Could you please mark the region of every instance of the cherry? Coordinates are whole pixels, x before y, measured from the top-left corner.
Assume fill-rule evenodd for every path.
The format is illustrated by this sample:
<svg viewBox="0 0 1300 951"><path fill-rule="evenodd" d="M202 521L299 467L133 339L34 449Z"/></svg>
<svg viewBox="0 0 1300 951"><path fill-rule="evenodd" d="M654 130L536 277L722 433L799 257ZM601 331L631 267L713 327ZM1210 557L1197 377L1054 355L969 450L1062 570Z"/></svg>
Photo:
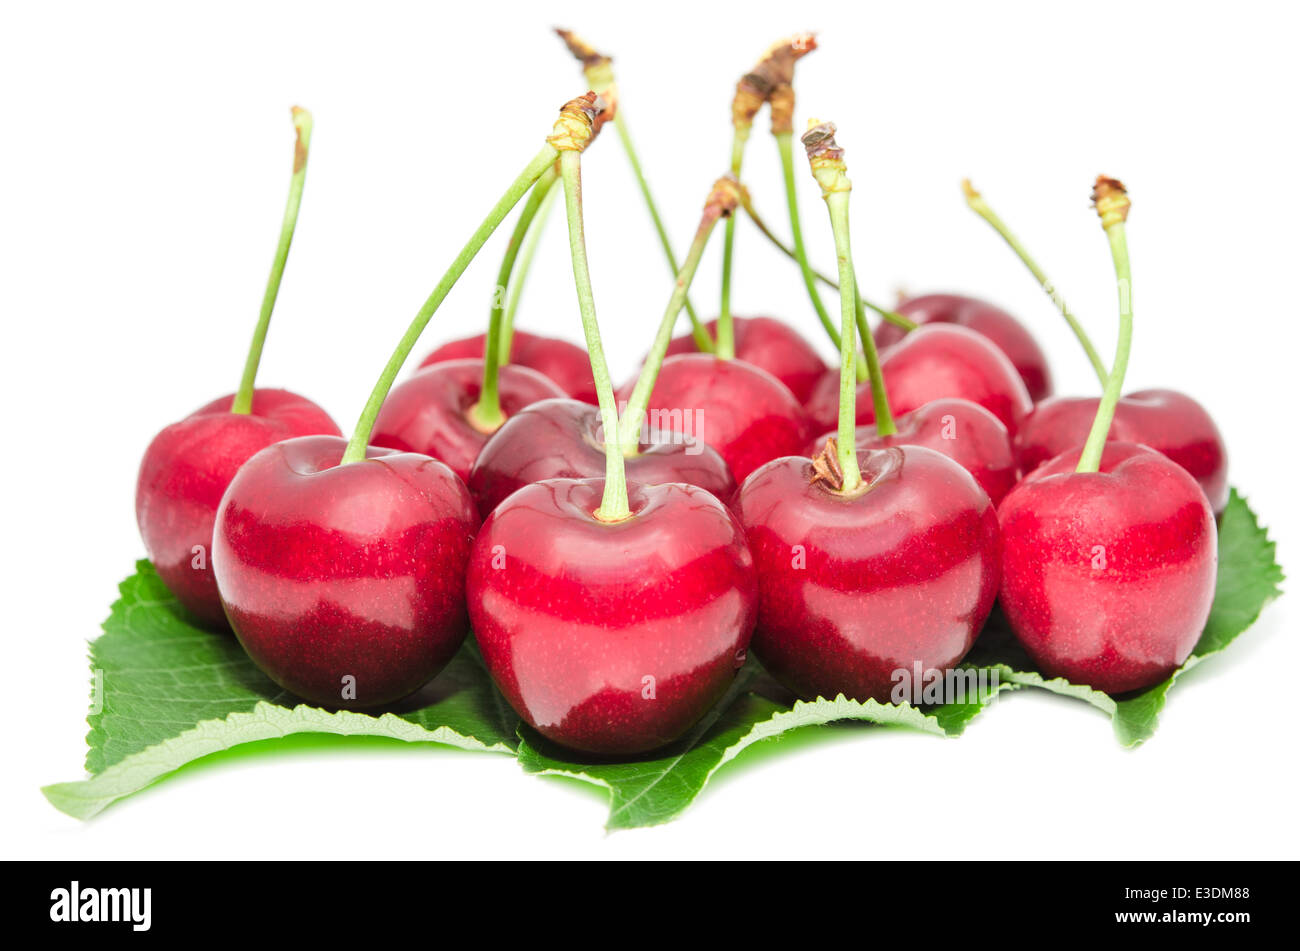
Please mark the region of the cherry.
<svg viewBox="0 0 1300 951"><path fill-rule="evenodd" d="M1199 483L1215 513L1222 513L1228 499L1227 452L1221 435L1213 420L1201 405L1187 395L1168 389L1151 389L1131 393L1119 399L1107 439L1112 441L1144 444L1161 453L1187 470ZM1016 438L1017 457L1022 471L1029 473L1048 460L1082 443L1086 437L1100 402L1100 398L1054 397L1038 405L1025 420Z"/></svg>
<svg viewBox="0 0 1300 951"><path fill-rule="evenodd" d="M605 470L604 442L599 410L587 404L571 399L547 399L533 404L518 412L485 444L472 468L467 482L484 518L507 497L527 484L555 478L579 479L599 477ZM645 440L638 440L635 453L624 460L630 481L645 485L684 483L702 488L724 501L731 499L736 483L721 456L713 448L698 440L674 439L652 427Z"/></svg>
<svg viewBox="0 0 1300 951"><path fill-rule="evenodd" d="M510 705L538 732L570 748L600 754L635 754L662 746L680 736L717 702L741 666L754 621L756 594L752 560L740 524L714 496L699 488L678 484L628 487L630 516L613 523L594 515L604 492L604 479L557 479L531 484L508 498L487 518L473 548L467 583L471 621L486 665Z"/></svg>
<svg viewBox="0 0 1300 951"><path fill-rule="evenodd" d="M165 584L187 610L206 626L222 627L226 623L211 565L214 520L221 497L239 467L259 450L284 438L312 434L340 434L337 426L324 410L304 397L279 389L255 389L255 378L271 316L292 241L303 190L312 125L310 113L296 106L292 112L296 135L294 165L289 196L277 250L239 390L214 401L161 431L146 450L137 479L136 517L148 555Z"/></svg>
<svg viewBox="0 0 1300 951"><path fill-rule="evenodd" d="M305 398L281 389L255 389L250 410L241 414L231 411L233 395L221 397L161 431L146 450L139 472L136 495L136 517L149 557L164 583L190 613L207 626L224 626L226 621L211 566L214 522L222 496L240 467L260 450L283 439L313 434L339 435L338 427L322 408Z"/></svg>
<svg viewBox="0 0 1300 951"><path fill-rule="evenodd" d="M959 325L934 323L912 331L882 355L881 368L891 404L898 413L910 412L935 399L958 398L977 403L992 412L1014 436L1021 421L1033 405L1022 380L1006 356L984 336ZM838 379L827 373L808 401L807 410L820 428L825 429L834 425ZM857 422L867 424L875 418L869 399L870 386L868 382L858 386Z"/></svg>
<svg viewBox="0 0 1300 951"><path fill-rule="evenodd" d="M427 367L392 389L376 419L372 445L426 454L444 462L466 481L474 462L493 430L478 423L472 414L481 394L484 361L476 359L442 361ZM499 367L498 383L501 411L509 418L526 407L541 400L565 397L564 390L539 372L513 363Z"/></svg>
<svg viewBox="0 0 1300 951"><path fill-rule="evenodd" d="M1122 693L1158 683L1186 660L1202 632L1214 595L1217 549L1214 517L1204 491L1185 469L1149 447L1107 440L1122 390L1132 340L1131 276L1124 228L1130 202L1120 181L1099 177L1092 196L1111 246L1120 298L1120 329L1115 359L1086 442L1035 469L1004 500L999 510L1003 539L1001 601L1011 627L1026 650L1048 676L1058 676L1111 693Z"/></svg>
<svg viewBox="0 0 1300 951"><path fill-rule="evenodd" d="M737 359L727 359L707 354L684 354L665 359L649 399L649 411L656 416L663 428L675 429L718 450L738 482L743 480L749 473L770 459L802 451L810 433L807 415L787 387L766 371ZM619 399L627 399L632 389L626 385L620 390Z"/></svg>
<svg viewBox="0 0 1300 951"><path fill-rule="evenodd" d="M800 403L805 401L818 381L827 371L826 363L803 337L786 323L770 317L733 318L736 358L766 371L786 386ZM698 352L693 335L686 334L673 338L667 350L668 356ZM716 335L717 319L706 323L706 329L710 336Z"/></svg>
<svg viewBox="0 0 1300 951"><path fill-rule="evenodd" d="M448 466L426 456L371 447L367 445L386 396L427 324L463 272L509 211L555 162L560 152L553 140L567 141L575 125L589 128L596 112L593 95L566 103L552 135L488 213L411 322L380 375L350 439L311 437L278 443L259 452L237 473L222 502L215 526L214 569L230 623L252 659L273 680L307 700L334 707L370 707L391 702L421 687L452 656L466 634L465 572L478 516L467 488ZM439 373L438 365L422 372Z"/></svg>
<svg viewBox="0 0 1300 951"><path fill-rule="evenodd" d="M226 494L218 517L214 556L215 573L231 624L252 660L280 686L309 702L332 707L367 708L393 702L419 689L453 657L468 631L463 582L478 516L467 489L446 465L422 455L369 447L365 462L340 465L347 444L343 438L318 436L280 442L255 455L236 475Z"/></svg>
<svg viewBox="0 0 1300 951"><path fill-rule="evenodd" d="M1205 626L1213 595L1216 567L1215 522L1202 490L1186 471L1156 451L1132 443L1107 442L1097 473L1075 473L1081 452L1077 446L1027 475L998 508L1003 541L1001 605L1018 639L1047 677L1060 677L1110 693L1122 693L1162 681L1187 659Z"/></svg>
<svg viewBox="0 0 1300 951"><path fill-rule="evenodd" d="M954 324L965 327L988 338L1005 354L1021 377L1032 400L1036 402L1052 394L1052 376L1046 356L1035 339L1020 321L1004 310L980 299L953 294L929 294L908 299L897 305L897 311L922 326L934 323ZM876 346L885 348L901 340L905 331L893 324L882 322L875 331Z"/></svg>
<svg viewBox="0 0 1300 951"><path fill-rule="evenodd" d="M1018 470L1014 452L1005 426L989 411L967 400L943 399L933 401L897 419L897 433L881 436L872 425L857 427L856 447L860 453L869 450L909 445L929 448L948 456L968 471L996 506L1017 482ZM811 451L814 455L834 433L827 433L815 442Z"/></svg>
<svg viewBox="0 0 1300 951"><path fill-rule="evenodd" d="M568 396L595 405L595 394L587 355L580 347L561 339L536 335L514 330L508 364L532 369L549 378ZM423 368L442 362L466 359L483 360L486 333L476 336L455 340L440 346L424 358L418 366Z"/></svg>
<svg viewBox="0 0 1300 951"><path fill-rule="evenodd" d="M579 148L564 150L561 160L576 288L600 406L606 465L605 479L552 479L528 485L506 498L487 519L475 542L467 579L469 611L486 667L508 701L525 721L548 738L575 749L598 754L635 754L669 743L686 731L722 696L742 662L754 619L755 592L752 562L741 527L719 499L700 488L679 484L627 486L619 420L595 314L582 227Z"/></svg>
<svg viewBox="0 0 1300 951"><path fill-rule="evenodd" d="M946 455L912 445L859 451L854 446L856 288L849 242L848 213L849 184L832 124L813 125L802 139L830 212L840 266L841 340L838 434L817 458L781 458L758 469L743 482L732 505L748 536L759 580L760 602L753 647L766 669L801 696L889 701L900 670L952 668L969 651L993 603L997 588L998 532L994 505L968 472ZM898 435L872 338L863 339L878 430L883 439Z"/></svg>

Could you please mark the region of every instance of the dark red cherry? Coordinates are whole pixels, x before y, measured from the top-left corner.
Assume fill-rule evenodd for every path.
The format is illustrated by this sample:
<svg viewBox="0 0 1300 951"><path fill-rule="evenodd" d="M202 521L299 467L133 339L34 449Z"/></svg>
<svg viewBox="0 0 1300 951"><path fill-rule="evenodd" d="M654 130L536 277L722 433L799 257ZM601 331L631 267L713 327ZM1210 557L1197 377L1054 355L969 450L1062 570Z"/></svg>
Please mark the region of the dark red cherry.
<svg viewBox="0 0 1300 951"><path fill-rule="evenodd" d="M630 755L654 749L678 739L718 701L743 663L754 622L756 596L753 563L740 525L718 498L699 488L685 485L629 486L631 517L611 524L593 516L602 501L603 479L555 479L531 484L510 496L485 521L474 546L467 577L470 616L486 667L510 704L533 728L557 743L586 753Z"/></svg>
<svg viewBox="0 0 1300 951"><path fill-rule="evenodd" d="M827 364L800 334L787 324L774 318L761 316L749 318L733 317L735 357L767 371L787 386L800 403L805 401L820 378L827 371ZM693 336L689 333L672 339L667 350L668 355L695 353L697 349ZM716 339L717 319L706 324L710 337Z"/></svg>
<svg viewBox="0 0 1300 951"><path fill-rule="evenodd" d="M311 434L339 435L338 427L324 410L308 399L281 389L256 389L250 414L231 413L233 395L223 396L161 431L152 441L143 458L137 481L136 516L145 548L161 579L186 609L207 626L227 626L211 565L214 519L223 494L240 467L258 451L280 440Z"/></svg>
<svg viewBox="0 0 1300 951"><path fill-rule="evenodd" d="M1017 371L1003 353L982 335L960 326L936 322L908 333L903 339L881 355L881 366L891 407L895 414L907 413L939 398L967 399L989 409L1014 435L1022 419L1034 406ZM822 379L806 407L821 431L836 427L838 413L839 371L831 371ZM858 385L856 423L872 423L875 418L868 381Z"/></svg>
<svg viewBox="0 0 1300 951"><path fill-rule="evenodd" d="M370 441L373 445L427 455L445 462L463 480L467 480L474 461L491 434L476 426L468 413L478 400L482 385L483 365L482 360L464 359L437 363L423 369L391 390L380 412ZM509 417L539 400L564 397L563 391L547 377L527 367L510 364L501 367L498 382L502 410Z"/></svg>
<svg viewBox="0 0 1300 951"><path fill-rule="evenodd" d="M255 664L280 686L309 702L331 707L363 708L386 704L411 694L438 673L458 649L468 629L463 583L478 517L467 489L448 467L426 456L370 448L365 460L340 466L346 440L323 436L294 439L272 445L251 458L233 480L217 515L214 560L216 578L232 627Z"/></svg>
<svg viewBox="0 0 1300 951"><path fill-rule="evenodd" d="M566 395L595 405L596 395L590 364L586 351L577 345L561 339L536 335L517 330L512 333L510 363L536 370L553 381ZM451 341L438 347L421 361L420 368L451 360L483 358L486 334Z"/></svg>
<svg viewBox="0 0 1300 951"><path fill-rule="evenodd" d="M1024 382L1032 400L1036 402L1052 394L1052 376L1046 356L1032 335L1021 322L1004 310L980 299L954 294L929 294L907 299L899 304L896 310L918 324L947 323L964 326L988 338L1009 358ZM882 321L873 334L879 348L884 348L899 341L906 332L891 324Z"/></svg>
<svg viewBox="0 0 1300 951"><path fill-rule="evenodd" d="M1075 473L1081 447L1064 453L1027 475L1003 502L998 511L1003 537L1001 604L1015 635L1045 674L1111 693L1122 693L1161 682L1186 660L1204 629L1215 589L1217 543L1214 517L1203 491L1187 471L1153 449L1129 443L1107 442L1097 473Z"/></svg>
<svg viewBox="0 0 1300 951"><path fill-rule="evenodd" d="M484 518L507 497L527 484L555 478L603 478L606 466L600 413L596 407L571 399L552 399L535 403L511 417L487 442L471 470L468 485ZM624 458L628 480L645 485L684 483L703 488L725 502L734 494L735 482L719 453L705 443L673 431L659 429L654 419L647 419L638 453Z"/></svg>
<svg viewBox="0 0 1300 951"><path fill-rule="evenodd" d="M767 460L803 451L810 434L806 413L787 387L767 372L740 360L719 360L710 354L681 354L664 360L648 405L661 430L677 430L694 439L700 439L717 450L738 482ZM634 388L631 382L619 390L619 401L626 402Z"/></svg>
<svg viewBox="0 0 1300 951"><path fill-rule="evenodd" d="M780 458L757 470L740 486L733 507L748 536L759 581L760 605L753 647L766 669L802 697L847 698L890 702L898 671L948 669L960 662L972 645L992 605L998 584L998 529L994 507L972 476L948 457L922 447L906 446L858 453L863 485L854 493L835 492L822 480L813 481L813 463L805 458Z"/></svg>

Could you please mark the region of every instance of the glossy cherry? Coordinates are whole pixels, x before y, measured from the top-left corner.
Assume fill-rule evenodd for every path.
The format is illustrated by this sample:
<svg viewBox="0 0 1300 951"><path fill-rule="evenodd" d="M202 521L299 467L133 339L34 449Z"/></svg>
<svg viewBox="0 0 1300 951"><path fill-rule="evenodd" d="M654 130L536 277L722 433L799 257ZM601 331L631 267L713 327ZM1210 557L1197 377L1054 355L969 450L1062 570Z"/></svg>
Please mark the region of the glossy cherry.
<svg viewBox="0 0 1300 951"><path fill-rule="evenodd" d="M232 628L255 663L283 688L308 701L330 707L365 708L391 703L415 691L440 671L460 646L467 630L463 580L478 516L466 488L447 466L423 455L371 448L364 461L340 465L347 441L333 437L305 437L275 444L250 459L232 481L217 517L213 567Z"/></svg>
<svg viewBox="0 0 1300 951"><path fill-rule="evenodd" d="M863 483L854 494L839 493L814 476L813 462L803 457L775 460L748 477L732 503L749 539L759 580L760 602L753 649L768 671L801 696L890 701L898 670L952 668L968 652L992 606L998 583L998 529L994 505L968 472L947 457L924 447L907 446L858 452Z"/></svg>
<svg viewBox="0 0 1300 951"><path fill-rule="evenodd" d="M370 442L374 445L431 456L444 462L463 480L467 480L474 461L492 433L475 425L470 414L482 390L483 360L465 359L440 362L421 370L390 391L378 416ZM538 371L514 364L500 366L498 381L502 410L509 417L539 400L565 397L560 387Z"/></svg>
<svg viewBox="0 0 1300 951"><path fill-rule="evenodd" d="M1204 627L1214 594L1217 545L1214 516L1199 485L1184 469L1156 451L1129 443L1107 442L1098 473L1076 473L1079 449L1060 455L1027 475L998 508L1003 539L1001 605L1021 644L1048 677L1061 677L1111 693L1122 693L1160 682L1187 659Z"/></svg>
<svg viewBox="0 0 1300 951"><path fill-rule="evenodd" d="M857 427L856 445L859 451L909 445L930 448L952 459L968 471L996 506L1017 482L1018 470L1012 445L1005 426L989 411L967 400L943 399L933 401L897 419L898 432L881 436L873 425ZM835 433L830 431L814 442L809 454L815 455Z"/></svg>
<svg viewBox="0 0 1300 951"><path fill-rule="evenodd" d="M531 484L507 498L485 521L474 545L468 573L469 614L486 667L511 706L542 735L572 749L599 754L633 754L661 747L679 737L718 701L743 663L754 621L756 597L753 563L740 525L722 503L707 491L687 485L628 486L631 517L610 524L593 515L602 502L603 479L558 479Z"/></svg>
<svg viewBox="0 0 1300 951"><path fill-rule="evenodd" d="M548 479L563 478L577 479L602 477L607 467L599 409L572 399L551 399L535 403L512 416L487 442L471 470L468 485L484 518L509 495L526 485ZM628 479L641 484L683 483L701 487L725 502L731 498L736 483L718 452L703 442L661 431L651 425L635 454L624 458Z"/></svg>
<svg viewBox="0 0 1300 951"><path fill-rule="evenodd" d="M936 323L916 329L881 355L881 368L891 404L896 413L907 413L935 399L956 398L973 401L991 411L1013 434L1034 405L1020 377L1007 357L984 336L959 325ZM839 383L838 374L833 370L822 379L806 406L820 430L835 426ZM868 381L858 386L857 421L861 425L875 420Z"/></svg>
<svg viewBox="0 0 1300 951"><path fill-rule="evenodd" d="M1109 440L1147 445L1179 464L1197 480L1216 514L1222 512L1228 500L1228 458L1223 438L1209 413L1189 396L1169 389L1150 389L1131 393L1119 399L1108 435ZM1082 443L1087 436L1099 404L1099 398L1074 398L1056 397L1039 404L1025 420L1015 439L1019 464L1024 472L1030 472L1048 460Z"/></svg>
<svg viewBox="0 0 1300 951"><path fill-rule="evenodd" d="M561 339L537 335L515 330L511 335L510 364L533 369L552 380L566 395L594 405L596 396L587 354L581 347ZM420 368L447 361L466 359L483 360L486 334L455 340L439 346L421 361Z"/></svg>
<svg viewBox="0 0 1300 951"><path fill-rule="evenodd" d="M767 371L787 386L798 401L804 403L827 368L826 363L803 337L789 325L774 318L760 316L751 318L733 317L735 357ZM668 355L698 353L693 335L686 334L673 338L667 350ZM705 325L710 337L716 337L717 319Z"/></svg>
<svg viewBox="0 0 1300 951"><path fill-rule="evenodd" d="M308 399L281 389L256 389L249 414L231 412L233 395L223 396L162 430L152 441L143 458L137 480L136 516L146 550L161 579L187 610L207 626L224 627L226 622L212 568L213 526L222 495L241 466L258 451L283 439L314 434L340 435L338 427L324 410Z"/></svg>
<svg viewBox="0 0 1300 951"><path fill-rule="evenodd" d="M738 482L768 460L802 451L810 434L807 415L787 387L766 371L740 360L723 360L705 353L670 356L663 363L650 398L649 409L660 422L661 428L677 430L692 438L700 439L717 450ZM632 390L631 382L620 389L619 398L626 401Z"/></svg>
<svg viewBox="0 0 1300 951"><path fill-rule="evenodd" d="M1022 378L1032 400L1036 402L1052 394L1052 376L1046 356L1033 336L1021 322L1004 310L980 299L954 294L929 294L908 299L898 304L897 311L920 325L943 323L964 326L988 338L1006 355ZM906 332L885 321L873 332L877 345L883 349L900 341Z"/></svg>

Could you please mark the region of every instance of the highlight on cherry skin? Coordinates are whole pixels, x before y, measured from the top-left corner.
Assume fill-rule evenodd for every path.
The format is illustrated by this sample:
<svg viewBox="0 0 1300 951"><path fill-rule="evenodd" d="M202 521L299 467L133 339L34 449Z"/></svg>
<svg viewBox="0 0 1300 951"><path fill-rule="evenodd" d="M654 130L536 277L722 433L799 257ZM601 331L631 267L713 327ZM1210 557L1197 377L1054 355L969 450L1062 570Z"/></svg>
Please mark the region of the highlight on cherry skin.
<svg viewBox="0 0 1300 951"><path fill-rule="evenodd" d="M281 441L260 451L241 468L226 492L215 522L214 572L232 629L253 661L280 686L308 702L331 708L371 708L400 700L433 678L460 648L468 630L465 602L465 572L479 516L465 486L446 465L426 456L372 447L361 462L340 464L347 442L340 437L314 436Z"/></svg>

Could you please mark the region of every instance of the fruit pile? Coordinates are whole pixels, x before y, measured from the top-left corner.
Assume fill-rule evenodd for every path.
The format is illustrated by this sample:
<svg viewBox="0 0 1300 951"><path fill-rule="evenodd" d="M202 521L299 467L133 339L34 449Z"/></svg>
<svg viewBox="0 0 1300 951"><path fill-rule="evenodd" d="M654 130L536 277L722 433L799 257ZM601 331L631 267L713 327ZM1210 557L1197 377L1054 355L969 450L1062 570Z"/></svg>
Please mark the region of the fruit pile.
<svg viewBox="0 0 1300 951"><path fill-rule="evenodd" d="M829 277L809 265L795 192L794 67L817 43L805 34L774 45L735 88L731 166L711 187L686 258L675 257L631 144L610 59L563 30L560 35L582 64L591 91L564 104L549 136L475 231L396 345L348 439L316 403L288 391L255 388L256 372L296 224L310 149L312 116L296 108L293 177L280 241L240 387L159 433L143 457L135 502L141 534L158 575L196 621L232 632L257 667L294 696L331 710L388 708L436 678L471 633L494 684L524 722L562 747L597 755L638 755L676 741L718 703L752 650L765 669L798 697L890 702L913 669L951 671L963 662L997 602L1023 648L1045 674L1119 695L1163 681L1190 656L1211 610L1217 559L1216 517L1228 502L1226 449L1212 419L1191 397L1164 389L1123 394L1132 334L1131 279L1125 231L1131 201L1119 180L1098 177L1092 198L1112 253L1119 294L1119 342L1108 366L1072 312L1051 294L1097 372L1100 396L1057 398L1044 354L1022 323L990 303L948 294L918 296L889 311L859 296L850 243L850 175L832 123L810 120L800 140L828 210L839 270ZM676 281L637 377L616 389L602 347L583 234L581 160L606 123L614 124L643 192ZM772 317L734 317L730 305L735 226L743 215L792 259L840 362L829 368L796 329ZM552 197L563 195L584 346L513 330L524 281ZM498 226L522 202L500 269L485 333L440 346L401 384L396 379L445 297ZM765 104L781 159L792 240L786 248L759 216L740 172L755 118ZM688 293L714 228L723 223L721 300L717 320L701 322ZM1047 276L969 183L966 201L997 230L1050 294ZM838 320L823 305L821 285L839 292ZM672 336L684 309L691 332Z"/></svg>

